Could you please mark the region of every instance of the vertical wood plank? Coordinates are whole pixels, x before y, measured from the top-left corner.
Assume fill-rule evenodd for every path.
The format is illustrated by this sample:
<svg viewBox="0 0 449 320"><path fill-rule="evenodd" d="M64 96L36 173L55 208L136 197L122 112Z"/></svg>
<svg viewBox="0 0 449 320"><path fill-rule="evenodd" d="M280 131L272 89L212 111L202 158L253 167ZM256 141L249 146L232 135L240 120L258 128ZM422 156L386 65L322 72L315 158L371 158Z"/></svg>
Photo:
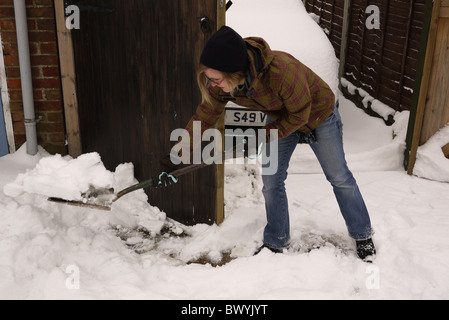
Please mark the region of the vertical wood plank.
<svg viewBox="0 0 449 320"><path fill-rule="evenodd" d="M407 53L409 49L410 36L410 32L412 32L411 27L412 23L413 5L414 0L410 0L406 31L405 39L405 43L403 48L401 65L401 69L399 81L399 89L398 87L399 94L399 98L397 102L396 109L397 110L399 110L400 106L401 106L402 102L404 87L405 75L405 70L407 57Z"/></svg>
<svg viewBox="0 0 449 320"><path fill-rule="evenodd" d="M424 62L422 79L421 81L420 92L417 105L414 128L413 129L413 134L410 151L410 155L407 172L410 176L413 172L413 168L415 164L417 152L420 140L423 122L424 111L427 98L430 78L431 74L432 64L436 41L436 37L438 25L440 8L440 0L434 0L431 20L425 58Z"/></svg>
<svg viewBox="0 0 449 320"><path fill-rule="evenodd" d="M224 188L225 168L224 159L222 164L216 165L216 182L217 186L216 201L216 222L219 226L219 224L223 223L225 217L224 206ZM226 24L226 9L225 0L217 0L217 30ZM222 145L222 150L224 150L225 114L223 113L218 122L216 127L219 129L223 138Z"/></svg>
<svg viewBox="0 0 449 320"><path fill-rule="evenodd" d="M76 80L72 39L70 30L66 28L65 21L65 14L64 1L58 0L54 0L55 14L56 20L60 66L62 89L64 107L65 121L69 155L73 157L78 157L82 152L78 111L78 102L76 92Z"/></svg>
<svg viewBox="0 0 449 320"><path fill-rule="evenodd" d="M423 144L442 127L449 123L449 97L448 93L449 89L449 18L440 18L438 24L437 32L435 42L436 42L434 52L428 91L426 103L423 118L422 131L420 136L419 145Z"/></svg>
<svg viewBox="0 0 449 320"><path fill-rule="evenodd" d="M349 31L350 19L351 11L350 13L351 4L351 0L345 0L344 5L343 25L342 30L341 48L340 53L340 62L338 75L340 80L343 76L344 78L345 67L347 56L348 41Z"/></svg>

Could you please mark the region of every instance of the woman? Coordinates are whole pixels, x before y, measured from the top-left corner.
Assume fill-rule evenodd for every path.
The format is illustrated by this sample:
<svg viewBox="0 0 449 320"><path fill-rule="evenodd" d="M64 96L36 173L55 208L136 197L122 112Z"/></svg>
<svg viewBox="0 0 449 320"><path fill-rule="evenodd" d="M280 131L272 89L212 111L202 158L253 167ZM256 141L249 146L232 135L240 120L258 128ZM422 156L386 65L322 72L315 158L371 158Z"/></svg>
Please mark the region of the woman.
<svg viewBox="0 0 449 320"><path fill-rule="evenodd" d="M271 50L268 44L261 38L252 37L244 39L231 28L225 26L215 33L207 43L201 55L198 73L198 84L202 94L203 101L186 127L192 137L193 121L201 121L202 131L214 126L224 111L227 102L232 101L239 105L259 110L267 114L269 119L264 129L278 129L278 167L275 173L262 175L267 221L264 233L263 245L256 253L265 248L275 252L281 252L288 247L290 239L289 213L285 185L290 158L298 142L308 142L316 155L328 180L332 186L350 235L356 241L357 253L360 258L367 261L376 253L371 237L373 233L368 212L356 182L346 163L342 143L342 125L338 110L335 106L335 96L327 84L311 70L288 53ZM266 145L269 149L273 141Z"/></svg>

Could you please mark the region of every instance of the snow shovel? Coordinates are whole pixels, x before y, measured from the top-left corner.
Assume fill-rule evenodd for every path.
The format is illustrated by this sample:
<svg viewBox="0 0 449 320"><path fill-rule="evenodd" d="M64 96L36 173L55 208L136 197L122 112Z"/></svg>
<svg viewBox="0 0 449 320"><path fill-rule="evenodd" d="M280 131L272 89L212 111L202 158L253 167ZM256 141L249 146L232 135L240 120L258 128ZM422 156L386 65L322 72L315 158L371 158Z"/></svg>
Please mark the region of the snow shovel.
<svg viewBox="0 0 449 320"><path fill-rule="evenodd" d="M129 193L141 189L154 186L154 183L152 179L146 180L126 188L114 194L114 188L96 188L92 187L87 191L82 194L83 199L79 201L73 200L66 200L61 198L49 197L48 201L64 204L75 206L85 207L102 210L110 211L112 203ZM169 173L171 176L178 177L209 165L201 162L201 164L192 164Z"/></svg>
<svg viewBox="0 0 449 320"><path fill-rule="evenodd" d="M154 183L152 179L146 180L126 188L114 194L114 188L96 188L92 187L87 191L82 194L83 199L79 201L73 200L67 200L60 198L52 197L48 198L48 201L75 206L92 208L101 210L110 211L112 203L129 193L141 189L154 186ZM168 174L177 178L187 173L193 172L210 164L203 163L197 164L192 164L181 168L171 172ZM231 152L222 152L225 158L231 156L235 153Z"/></svg>

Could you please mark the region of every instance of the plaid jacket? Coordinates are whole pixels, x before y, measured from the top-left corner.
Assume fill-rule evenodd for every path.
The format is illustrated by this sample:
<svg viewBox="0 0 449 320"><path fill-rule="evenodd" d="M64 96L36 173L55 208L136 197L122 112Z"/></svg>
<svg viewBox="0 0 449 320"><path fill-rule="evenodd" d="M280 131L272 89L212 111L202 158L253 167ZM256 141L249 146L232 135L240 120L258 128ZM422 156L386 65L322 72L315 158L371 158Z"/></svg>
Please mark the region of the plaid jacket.
<svg viewBox="0 0 449 320"><path fill-rule="evenodd" d="M227 102L232 101L238 105L261 111L276 120L264 127L268 134L270 129L278 129L278 138L284 138L298 130L307 134L314 130L329 117L333 110L335 102L334 94L328 85L310 69L288 53L277 51L272 51L267 43L261 38L252 37L244 39L247 45L250 63L249 74L251 82L247 84L248 88L233 95L225 93L217 86L209 90L212 104L204 103L199 105L196 112L186 127L192 137L193 121L201 121L201 132L214 126L224 111Z"/></svg>

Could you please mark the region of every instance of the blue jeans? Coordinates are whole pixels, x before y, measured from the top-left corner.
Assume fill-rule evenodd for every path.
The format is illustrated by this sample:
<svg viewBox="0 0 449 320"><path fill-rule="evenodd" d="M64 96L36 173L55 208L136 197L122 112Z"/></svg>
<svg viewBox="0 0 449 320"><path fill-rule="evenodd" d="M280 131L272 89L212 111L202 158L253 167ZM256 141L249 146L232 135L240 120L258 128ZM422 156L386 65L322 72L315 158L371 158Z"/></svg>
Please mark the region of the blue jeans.
<svg viewBox="0 0 449 320"><path fill-rule="evenodd" d="M341 212L348 228L349 235L356 240L362 240L370 238L373 232L368 212L356 181L347 165L343 148L342 125L340 115L336 107L333 114L314 131L317 141L310 144L320 164L327 179L331 184ZM265 203L267 219L267 224L264 231L264 244L275 249L279 249L287 247L290 241L290 229L288 203L285 185L285 181L287 177L287 171L292 154L299 141L299 131L285 138L278 140L278 167L275 174L265 174L262 167L263 192ZM269 152L270 144L267 144L267 152Z"/></svg>

